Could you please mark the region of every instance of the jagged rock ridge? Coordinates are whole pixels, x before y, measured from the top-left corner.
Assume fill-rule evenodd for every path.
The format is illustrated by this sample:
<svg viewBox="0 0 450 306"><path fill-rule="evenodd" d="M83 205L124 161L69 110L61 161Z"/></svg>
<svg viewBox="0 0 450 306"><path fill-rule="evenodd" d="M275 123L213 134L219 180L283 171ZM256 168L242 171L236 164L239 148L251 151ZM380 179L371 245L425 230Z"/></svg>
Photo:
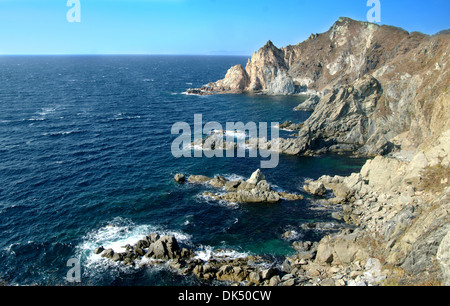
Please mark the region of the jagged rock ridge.
<svg viewBox="0 0 450 306"><path fill-rule="evenodd" d="M231 68L224 79L198 89L194 93L256 93L277 95L310 94L316 101L313 114L305 123L297 139L280 139L280 152L289 154L311 154L348 151L366 155L388 154L395 148L409 149L437 139L442 131L450 128L449 91L450 78L448 69L450 35L444 31L431 37L414 31L410 33L399 28L357 21L347 18L340 18L327 32L313 35L305 41L296 45L278 49L271 41L252 55L245 68L239 65Z"/></svg>

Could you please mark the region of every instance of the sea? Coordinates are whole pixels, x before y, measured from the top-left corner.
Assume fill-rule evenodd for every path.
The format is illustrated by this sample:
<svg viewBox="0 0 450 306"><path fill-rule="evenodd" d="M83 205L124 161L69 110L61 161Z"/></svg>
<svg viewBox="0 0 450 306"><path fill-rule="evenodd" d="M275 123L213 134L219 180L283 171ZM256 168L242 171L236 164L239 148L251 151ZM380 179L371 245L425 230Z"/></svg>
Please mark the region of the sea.
<svg viewBox="0 0 450 306"><path fill-rule="evenodd" d="M206 191L218 192L206 184L176 184L173 179L176 173L222 176L228 179L247 179L259 168L262 157L174 157L170 148L177 136L170 132L176 122L185 122L194 128L194 114L201 114L204 122L217 122L224 126L228 122L272 122L304 122L312 113L292 110L306 97L298 96L229 95L200 96L183 94L189 88L195 88L222 78L232 65L246 64L248 57L243 56L0 56L0 281L12 285L63 286L68 285L113 286L196 286L206 284L192 276L181 275L167 265L145 266L126 266L106 260L92 251L99 246L116 249L134 243L151 233L174 235L181 245L194 249L197 257L205 261L215 256L242 257L255 254L281 264L285 257L294 254L293 241L318 241L329 232L318 229L311 229L304 224L319 222L340 222L331 218L331 213L339 208L327 207L301 189L305 180L318 178L323 175L347 175L360 170L366 160L342 155L330 155L310 157L281 155L277 168L261 169L272 189L305 195L305 199L274 204L232 204L214 200L202 194ZM73 266L72 258L79 262L80 280L74 283L68 276ZM292 137L294 132L279 130L280 137Z"/></svg>

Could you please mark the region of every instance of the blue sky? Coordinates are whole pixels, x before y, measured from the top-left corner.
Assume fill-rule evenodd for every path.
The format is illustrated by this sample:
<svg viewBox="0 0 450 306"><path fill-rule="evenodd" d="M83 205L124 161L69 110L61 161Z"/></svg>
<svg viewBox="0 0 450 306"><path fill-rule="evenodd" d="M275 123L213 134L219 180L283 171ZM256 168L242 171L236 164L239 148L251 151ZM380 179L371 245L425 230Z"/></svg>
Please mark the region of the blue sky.
<svg viewBox="0 0 450 306"><path fill-rule="evenodd" d="M65 17L69 9L66 0L0 0L0 54L211 54L250 55L270 39L279 47L304 41L311 33L320 33L326 31L341 15L359 20L365 20L368 11L367 0L113 0L81 0L81 23L69 23ZM410 0L381 0L381 24L388 24L398 26L410 31L418 31L428 34L433 34L441 30L450 28L450 0L430 0L426 1Z"/></svg>

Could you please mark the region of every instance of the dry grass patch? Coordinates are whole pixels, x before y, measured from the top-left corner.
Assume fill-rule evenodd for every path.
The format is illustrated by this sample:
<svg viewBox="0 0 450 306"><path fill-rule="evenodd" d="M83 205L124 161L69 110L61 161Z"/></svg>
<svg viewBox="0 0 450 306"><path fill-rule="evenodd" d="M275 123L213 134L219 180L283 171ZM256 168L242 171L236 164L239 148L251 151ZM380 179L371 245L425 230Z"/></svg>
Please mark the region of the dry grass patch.
<svg viewBox="0 0 450 306"><path fill-rule="evenodd" d="M421 187L426 191L433 192L442 192L446 187L450 186L450 167L444 167L441 165L437 165L432 167L427 167L422 173L422 180Z"/></svg>

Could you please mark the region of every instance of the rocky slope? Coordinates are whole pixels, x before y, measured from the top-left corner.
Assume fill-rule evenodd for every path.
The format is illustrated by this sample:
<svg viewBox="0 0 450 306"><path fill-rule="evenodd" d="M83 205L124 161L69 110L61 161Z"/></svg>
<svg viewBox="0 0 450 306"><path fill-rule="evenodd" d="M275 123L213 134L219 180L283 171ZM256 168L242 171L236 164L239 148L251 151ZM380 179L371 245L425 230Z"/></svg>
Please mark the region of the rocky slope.
<svg viewBox="0 0 450 306"><path fill-rule="evenodd" d="M334 217L359 226L353 233L340 233L324 238L320 243L315 263L328 264L351 264L355 259L363 262L375 256L386 267L390 267L390 281L402 284L450 284L450 250L449 246L450 230L450 188L449 184L450 130L446 132L426 150L417 152L410 162L390 157L379 156L365 164L360 173L355 173L348 177L324 176L306 186L321 185L333 192L334 197L322 200L325 205L336 205L342 209Z"/></svg>
<svg viewBox="0 0 450 306"><path fill-rule="evenodd" d="M200 94L229 93L257 93L283 95L304 93L312 96L314 112L301 129L296 139L282 139L279 151L289 154L313 154L329 152L354 152L365 155L385 154L397 148L415 148L427 140L436 140L442 130L450 129L449 90L450 78L449 74L450 34L444 31L434 36L429 36L416 32L410 33L399 28L357 21L347 18L340 18L326 33L312 34L309 39L294 46L277 48L270 41L253 55L245 68L239 65L231 68L224 79L190 92Z"/></svg>

